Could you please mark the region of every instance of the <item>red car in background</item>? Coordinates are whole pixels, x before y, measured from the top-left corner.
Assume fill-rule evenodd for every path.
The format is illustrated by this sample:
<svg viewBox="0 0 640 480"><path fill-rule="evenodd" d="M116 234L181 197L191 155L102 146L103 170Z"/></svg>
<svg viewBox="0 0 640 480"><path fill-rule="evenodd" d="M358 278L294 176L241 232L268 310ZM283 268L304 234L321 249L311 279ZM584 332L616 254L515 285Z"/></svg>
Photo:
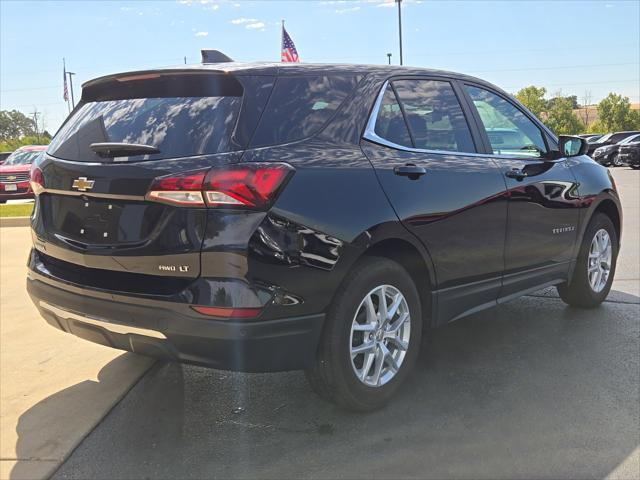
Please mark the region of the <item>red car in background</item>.
<svg viewBox="0 0 640 480"><path fill-rule="evenodd" d="M35 159L42 155L48 146L25 146L18 149L11 154L0 167L0 203L4 203L8 200L13 199L26 199L35 198L29 183L29 174L31 165Z"/></svg>

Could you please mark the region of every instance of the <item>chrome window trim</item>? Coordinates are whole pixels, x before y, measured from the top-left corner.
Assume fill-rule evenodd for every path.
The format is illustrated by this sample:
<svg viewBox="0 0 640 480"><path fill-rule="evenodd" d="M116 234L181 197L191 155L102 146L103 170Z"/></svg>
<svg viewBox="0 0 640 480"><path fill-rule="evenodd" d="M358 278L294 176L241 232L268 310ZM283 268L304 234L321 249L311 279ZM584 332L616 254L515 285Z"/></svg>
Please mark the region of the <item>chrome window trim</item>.
<svg viewBox="0 0 640 480"><path fill-rule="evenodd" d="M451 151L424 149L403 146L387 140L379 136L375 131L375 126L380 107L385 93L390 81L386 80L383 84L372 109L363 136L364 139L380 145L399 150L415 153L425 153L439 155L458 155L474 157L497 159L520 159L546 161L543 157L526 157L510 155L490 154L473 152ZM447 81L445 78L441 81Z"/></svg>

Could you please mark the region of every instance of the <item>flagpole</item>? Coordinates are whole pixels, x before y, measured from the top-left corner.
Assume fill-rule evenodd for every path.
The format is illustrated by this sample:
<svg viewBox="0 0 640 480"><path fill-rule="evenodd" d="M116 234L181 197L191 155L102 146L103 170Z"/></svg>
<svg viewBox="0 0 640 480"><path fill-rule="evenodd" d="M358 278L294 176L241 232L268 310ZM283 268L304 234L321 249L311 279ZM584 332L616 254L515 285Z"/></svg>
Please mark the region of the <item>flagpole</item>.
<svg viewBox="0 0 640 480"><path fill-rule="evenodd" d="M281 47L280 52L281 62L282 60L282 54L284 47L284 27L285 21L283 18L281 21Z"/></svg>
<svg viewBox="0 0 640 480"><path fill-rule="evenodd" d="M65 58L63 56L63 80L66 85L67 78ZM70 114L71 110L69 102L69 96L67 94L66 102L68 107L68 111Z"/></svg>

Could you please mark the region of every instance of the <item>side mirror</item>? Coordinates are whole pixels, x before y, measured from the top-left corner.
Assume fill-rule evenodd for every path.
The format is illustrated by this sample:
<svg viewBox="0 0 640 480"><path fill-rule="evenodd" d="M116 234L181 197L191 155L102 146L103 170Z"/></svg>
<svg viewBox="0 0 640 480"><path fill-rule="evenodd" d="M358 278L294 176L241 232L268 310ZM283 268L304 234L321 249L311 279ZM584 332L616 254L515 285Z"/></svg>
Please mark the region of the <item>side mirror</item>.
<svg viewBox="0 0 640 480"><path fill-rule="evenodd" d="M583 155L587 153L588 149L588 142L584 139L579 137L569 136L565 136L561 135L559 138L559 149L562 156L567 157L571 157Z"/></svg>

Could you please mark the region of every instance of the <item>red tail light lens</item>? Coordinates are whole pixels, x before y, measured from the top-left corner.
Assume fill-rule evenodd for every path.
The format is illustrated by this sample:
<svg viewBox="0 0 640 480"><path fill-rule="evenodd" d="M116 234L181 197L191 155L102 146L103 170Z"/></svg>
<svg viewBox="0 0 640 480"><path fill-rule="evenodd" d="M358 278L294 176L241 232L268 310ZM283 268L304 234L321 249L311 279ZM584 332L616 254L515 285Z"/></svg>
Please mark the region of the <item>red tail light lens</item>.
<svg viewBox="0 0 640 480"><path fill-rule="evenodd" d="M246 208L262 210L267 208L271 205L293 171L292 167L283 163L241 163L218 168L213 168L207 171L202 170L188 173L157 178L150 187L147 199L182 206L208 206L214 208L226 207L237 208Z"/></svg>
<svg viewBox="0 0 640 480"><path fill-rule="evenodd" d="M253 208L254 209L265 209L269 207L293 170L289 165L282 163L247 163L229 166L219 169L215 168L209 171L204 183L205 198L209 206L216 207L224 206Z"/></svg>
<svg viewBox="0 0 640 480"><path fill-rule="evenodd" d="M45 184L44 177L42 171L38 167L32 166L30 170L30 178L29 182L32 190L35 195L39 195L45 188Z"/></svg>

